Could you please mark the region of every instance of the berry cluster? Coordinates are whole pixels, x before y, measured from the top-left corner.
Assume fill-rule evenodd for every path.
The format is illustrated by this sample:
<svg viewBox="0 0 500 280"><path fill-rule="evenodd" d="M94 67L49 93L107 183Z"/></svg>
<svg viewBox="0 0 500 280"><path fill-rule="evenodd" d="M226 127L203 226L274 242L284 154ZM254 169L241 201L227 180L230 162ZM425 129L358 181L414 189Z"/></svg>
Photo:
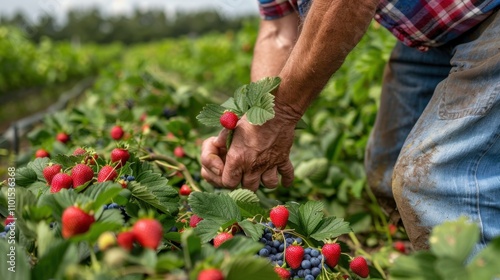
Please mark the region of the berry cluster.
<svg viewBox="0 0 500 280"><path fill-rule="evenodd" d="M111 203L103 206L104 210L113 209L119 209L123 217L125 222L127 222L130 218L130 216L128 215L124 206L121 206L116 203Z"/></svg>
<svg viewBox="0 0 500 280"><path fill-rule="evenodd" d="M0 238L7 238L7 237L9 234L10 230L14 230L15 226L15 220L10 216L5 220L5 224L4 231L2 232L0 232Z"/></svg>

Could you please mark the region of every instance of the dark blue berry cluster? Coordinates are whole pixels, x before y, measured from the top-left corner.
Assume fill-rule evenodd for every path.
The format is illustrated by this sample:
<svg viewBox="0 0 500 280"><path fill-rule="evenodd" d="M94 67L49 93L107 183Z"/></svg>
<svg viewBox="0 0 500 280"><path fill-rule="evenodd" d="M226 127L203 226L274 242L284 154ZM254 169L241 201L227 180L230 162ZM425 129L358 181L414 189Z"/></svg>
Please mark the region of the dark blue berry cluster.
<svg viewBox="0 0 500 280"><path fill-rule="evenodd" d="M0 238L6 238L9 233L9 232L11 229L14 230L15 224L15 222L10 222L12 223L7 224L5 227L3 232L0 232Z"/></svg>
<svg viewBox="0 0 500 280"><path fill-rule="evenodd" d="M124 175L120 177L122 179L129 182L132 181L136 180L135 179L135 177L131 175Z"/></svg>
<svg viewBox="0 0 500 280"><path fill-rule="evenodd" d="M302 238L294 236L289 233L283 233L273 225L274 224L270 222L265 224L264 234L259 241L266 246L258 252L259 256L268 258L273 265L281 266L285 263L284 252L287 246L294 244L302 245L303 241ZM304 256L301 265L298 269L289 269L290 271L291 279L299 279L314 280L320 275L323 263L323 257L321 253L318 249L306 247L304 250Z"/></svg>

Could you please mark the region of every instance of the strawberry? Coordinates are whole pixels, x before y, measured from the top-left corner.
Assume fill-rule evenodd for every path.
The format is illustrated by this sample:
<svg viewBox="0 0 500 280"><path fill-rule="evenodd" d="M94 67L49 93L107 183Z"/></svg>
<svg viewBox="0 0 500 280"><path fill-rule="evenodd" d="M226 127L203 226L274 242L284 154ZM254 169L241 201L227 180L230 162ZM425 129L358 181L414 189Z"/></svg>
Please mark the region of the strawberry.
<svg viewBox="0 0 500 280"><path fill-rule="evenodd" d="M56 140L64 144L68 142L70 140L70 136L64 132L61 132L56 135Z"/></svg>
<svg viewBox="0 0 500 280"><path fill-rule="evenodd" d="M341 255L341 248L339 244L337 243L328 243L323 245L322 250L321 250L324 257L325 262L330 268L334 268L337 265Z"/></svg>
<svg viewBox="0 0 500 280"><path fill-rule="evenodd" d="M180 146L176 146L178 147L175 147L173 152L175 156L179 158L183 158L185 156L185 152L183 148Z"/></svg>
<svg viewBox="0 0 500 280"><path fill-rule="evenodd" d="M283 205L279 205L271 209L270 214L270 218L272 222L275 226L277 228L282 229L286 227L289 216L289 212L287 208Z"/></svg>
<svg viewBox="0 0 500 280"><path fill-rule="evenodd" d="M118 174L115 169L111 166L110 165L106 165L102 167L98 174L97 180L98 182L113 181L117 178Z"/></svg>
<svg viewBox="0 0 500 280"><path fill-rule="evenodd" d="M195 228L199 222L203 220L204 219L200 217L195 214L193 214L190 219L189 225L190 227Z"/></svg>
<svg viewBox="0 0 500 280"><path fill-rule="evenodd" d="M61 165L57 164L49 164L48 166L43 169L43 175L48 185L52 185L51 184L53 177L61 171Z"/></svg>
<svg viewBox="0 0 500 280"><path fill-rule="evenodd" d="M282 280L287 280L291 278L291 274L290 271L285 268L277 266L278 267L274 267L274 270Z"/></svg>
<svg viewBox="0 0 500 280"><path fill-rule="evenodd" d="M35 153L35 157L38 158L42 158L46 157L50 158L50 156L49 152L44 149L38 149Z"/></svg>
<svg viewBox="0 0 500 280"><path fill-rule="evenodd" d="M185 196L189 196L190 192L191 194L191 189L188 184L184 184L180 187L179 194Z"/></svg>
<svg viewBox="0 0 500 280"><path fill-rule="evenodd" d="M225 232L221 232L223 233L220 233L216 236L214 237L213 242L214 247L217 248L223 243L228 240L234 237L233 236L231 233Z"/></svg>
<svg viewBox="0 0 500 280"><path fill-rule="evenodd" d="M130 251L133 249L133 245L135 240L135 237L132 231L125 231L127 232L122 232L117 235L117 241L118 245L128 251Z"/></svg>
<svg viewBox="0 0 500 280"><path fill-rule="evenodd" d="M388 227L389 232L391 236L395 236L394 235L397 231L398 230L396 225L392 224L389 224Z"/></svg>
<svg viewBox="0 0 500 280"><path fill-rule="evenodd" d="M73 182L73 186L76 187L80 186L92 180L94 175L94 173L92 169L88 166L84 164L78 164L73 167L71 171L71 175Z"/></svg>
<svg viewBox="0 0 500 280"><path fill-rule="evenodd" d="M224 276L222 272L218 269L214 268L209 268L201 271L198 275L197 280L224 280Z"/></svg>
<svg viewBox="0 0 500 280"><path fill-rule="evenodd" d="M73 151L73 155L77 156L79 155L83 155L87 153L88 152L84 149L80 147L78 147Z"/></svg>
<svg viewBox="0 0 500 280"><path fill-rule="evenodd" d="M120 148L116 148L112 150L111 155L111 160L113 163L117 163L117 167L122 167L127 162L130 157L129 151L126 149Z"/></svg>
<svg viewBox="0 0 500 280"><path fill-rule="evenodd" d="M291 245L286 248L285 253L285 259L288 265L293 269L298 269L301 265L302 260L303 262L304 252L304 248L299 245Z"/></svg>
<svg viewBox="0 0 500 280"><path fill-rule="evenodd" d="M358 257L353 258L350 263L349 265L351 270L356 274L363 278L365 278L369 276L369 268L367 263L365 259L361 256L356 256Z"/></svg>
<svg viewBox="0 0 500 280"><path fill-rule="evenodd" d="M87 232L92 224L95 222L94 216L89 214L85 212L77 206L71 206L66 208L63 213L61 218L62 224L62 234L65 239L69 238L73 236Z"/></svg>
<svg viewBox="0 0 500 280"><path fill-rule="evenodd" d="M231 130L235 129L237 123L239 118L238 117L234 112L228 111L226 111L221 115L220 120L220 124L227 129Z"/></svg>
<svg viewBox="0 0 500 280"><path fill-rule="evenodd" d="M124 133L124 132L123 128L119 125L116 125L112 127L110 131L110 136L115 140L119 140L123 137Z"/></svg>
<svg viewBox="0 0 500 280"><path fill-rule="evenodd" d="M406 247L404 243L405 242L400 241L396 241L393 243L393 247L398 251L404 254L406 253Z"/></svg>
<svg viewBox="0 0 500 280"><path fill-rule="evenodd" d="M8 215L5 220L4 223L5 226L9 225L10 223L14 223L16 219L15 220L14 216L10 215Z"/></svg>
<svg viewBox="0 0 500 280"><path fill-rule="evenodd" d="M65 173L57 173L52 179L50 186L50 191L51 193L55 193L59 192L62 188L67 189L71 188L73 184L73 180L71 176Z"/></svg>
<svg viewBox="0 0 500 280"><path fill-rule="evenodd" d="M156 220L152 218L142 218L137 221L134 225L132 229L132 233L134 234L135 238L141 246L152 249L152 250L156 250L160 243L162 239L163 233L163 229L160 223Z"/></svg>

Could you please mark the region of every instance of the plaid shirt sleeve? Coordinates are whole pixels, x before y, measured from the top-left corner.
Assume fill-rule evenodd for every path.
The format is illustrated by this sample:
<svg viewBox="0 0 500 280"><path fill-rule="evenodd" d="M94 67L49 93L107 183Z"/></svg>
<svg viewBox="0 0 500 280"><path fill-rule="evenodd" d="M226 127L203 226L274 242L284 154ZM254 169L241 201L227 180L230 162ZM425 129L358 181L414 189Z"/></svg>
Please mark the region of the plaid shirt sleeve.
<svg viewBox="0 0 500 280"><path fill-rule="evenodd" d="M269 20L277 19L287 15L296 11L297 11L297 0L258 0L259 4L259 8L260 14L262 19Z"/></svg>
<svg viewBox="0 0 500 280"><path fill-rule="evenodd" d="M423 51L429 48L441 45L457 37L474 26L479 23L500 7L500 0L422 0L418 1L412 0L382 0L378 7L375 19L395 35L401 41L405 44L411 47L416 47Z"/></svg>

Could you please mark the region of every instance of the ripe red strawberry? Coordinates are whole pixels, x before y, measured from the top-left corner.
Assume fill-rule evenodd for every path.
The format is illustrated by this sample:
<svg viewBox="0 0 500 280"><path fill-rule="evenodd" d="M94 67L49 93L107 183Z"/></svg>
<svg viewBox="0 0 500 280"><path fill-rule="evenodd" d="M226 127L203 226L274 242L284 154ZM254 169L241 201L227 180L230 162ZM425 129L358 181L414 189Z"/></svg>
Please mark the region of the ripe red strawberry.
<svg viewBox="0 0 500 280"><path fill-rule="evenodd" d="M282 280L287 280L291 278L291 274L290 271L285 268L277 266L278 267L274 267L274 270Z"/></svg>
<svg viewBox="0 0 500 280"><path fill-rule="evenodd" d="M289 212L287 208L283 205L279 205L271 209L270 214L270 218L272 222L275 226L276 228L283 229L286 227L289 216Z"/></svg>
<svg viewBox="0 0 500 280"><path fill-rule="evenodd" d="M64 132L61 132L56 135L56 140L64 144L68 142L70 140L70 136Z"/></svg>
<svg viewBox="0 0 500 280"><path fill-rule="evenodd" d="M237 123L239 118L238 117L234 112L228 111L226 111L221 115L220 120L221 125L227 129L231 130L235 129Z"/></svg>
<svg viewBox="0 0 500 280"><path fill-rule="evenodd" d="M71 175L73 182L73 186L76 187L80 186L92 180L94 176L94 173L92 169L88 166L84 164L78 164L73 167L71 171Z"/></svg>
<svg viewBox="0 0 500 280"><path fill-rule="evenodd" d="M50 156L49 152L44 149L38 149L35 153L35 157L38 158L42 158L46 157L50 158Z"/></svg>
<svg viewBox="0 0 500 280"><path fill-rule="evenodd" d="M119 140L123 137L124 133L124 131L122 127L118 125L116 125L112 127L110 131L110 136L115 140Z"/></svg>
<svg viewBox="0 0 500 280"><path fill-rule="evenodd" d="M351 260L350 265L349 265L351 270L356 274L363 278L365 278L369 276L369 268L367 263L364 257L360 256L357 256Z"/></svg>
<svg viewBox="0 0 500 280"><path fill-rule="evenodd" d="M304 256L304 248L299 245L291 245L286 248L285 253L285 259L288 265L293 269L298 269L300 266Z"/></svg>
<svg viewBox="0 0 500 280"><path fill-rule="evenodd" d="M179 158L183 158L185 156L185 152L183 148L180 146L176 146L178 147L175 147L173 152L175 156Z"/></svg>
<svg viewBox="0 0 500 280"><path fill-rule="evenodd" d="M73 151L73 155L77 156L79 155L83 155L88 152L84 149L80 147L78 147Z"/></svg>
<svg viewBox="0 0 500 280"><path fill-rule="evenodd" d="M199 222L203 220L204 219L200 217L195 214L193 214L190 219L189 225L190 227L195 228Z"/></svg>
<svg viewBox="0 0 500 280"><path fill-rule="evenodd" d="M228 240L234 237L233 236L231 233L225 232L221 232L223 233L220 233L216 236L214 237L213 242L214 247L217 248L223 243Z"/></svg>
<svg viewBox="0 0 500 280"><path fill-rule="evenodd" d="M117 167L119 167L123 166L127 162L130 157L129 151L126 149L120 148L116 148L112 150L111 155L111 160L113 163L117 163Z"/></svg>
<svg viewBox="0 0 500 280"><path fill-rule="evenodd" d="M133 245L135 240L135 237L132 231L125 231L127 232L122 232L117 235L117 241L118 245L125 249L125 250L130 251L133 249Z"/></svg>
<svg viewBox="0 0 500 280"><path fill-rule="evenodd" d="M323 245L322 250L321 250L324 257L324 259L326 263L330 268L334 268L337 265L341 255L341 246L337 243L328 243Z"/></svg>
<svg viewBox="0 0 500 280"><path fill-rule="evenodd" d="M87 232L92 224L95 222L94 216L84 212L83 210L76 206L71 206L66 208L63 213L61 218L62 222L62 234L65 239L69 238L73 236Z"/></svg>
<svg viewBox="0 0 500 280"><path fill-rule="evenodd" d="M97 180L98 182L113 181L117 178L118 174L115 169L112 166L106 165L102 167L98 174Z"/></svg>
<svg viewBox="0 0 500 280"><path fill-rule="evenodd" d="M61 171L61 165L57 164L49 164L48 166L43 169L43 175L48 185L52 185L51 184L53 177Z"/></svg>
<svg viewBox="0 0 500 280"><path fill-rule="evenodd" d="M163 229L160 223L156 220L152 218L142 218L135 223L132 229L132 234L133 232L135 238L141 246L155 250L156 250L160 243L162 239L163 233Z"/></svg>
<svg viewBox="0 0 500 280"><path fill-rule="evenodd" d="M208 268L210 269L205 269L200 272L197 278L197 280L224 280L224 276L222 272L218 269L214 268Z"/></svg>
<svg viewBox="0 0 500 280"><path fill-rule="evenodd" d="M388 227L389 232L391 236L395 236L394 235L397 231L398 230L396 225L392 224L389 224Z"/></svg>
<svg viewBox="0 0 500 280"><path fill-rule="evenodd" d="M71 176L65 173L57 173L52 179L50 186L50 191L51 193L55 193L59 192L63 188L67 189L71 188L73 184L73 180Z"/></svg>
<svg viewBox="0 0 500 280"><path fill-rule="evenodd" d="M6 226L11 223L15 222L15 218L11 215L8 215L5 220L4 223L5 227Z"/></svg>
<svg viewBox="0 0 500 280"><path fill-rule="evenodd" d="M185 196L189 196L190 192L191 194L191 189L188 184L184 184L180 187L179 194Z"/></svg>
<svg viewBox="0 0 500 280"><path fill-rule="evenodd" d="M406 253L406 247L404 243L405 242L400 241L396 241L393 243L393 247L398 251L404 254Z"/></svg>

